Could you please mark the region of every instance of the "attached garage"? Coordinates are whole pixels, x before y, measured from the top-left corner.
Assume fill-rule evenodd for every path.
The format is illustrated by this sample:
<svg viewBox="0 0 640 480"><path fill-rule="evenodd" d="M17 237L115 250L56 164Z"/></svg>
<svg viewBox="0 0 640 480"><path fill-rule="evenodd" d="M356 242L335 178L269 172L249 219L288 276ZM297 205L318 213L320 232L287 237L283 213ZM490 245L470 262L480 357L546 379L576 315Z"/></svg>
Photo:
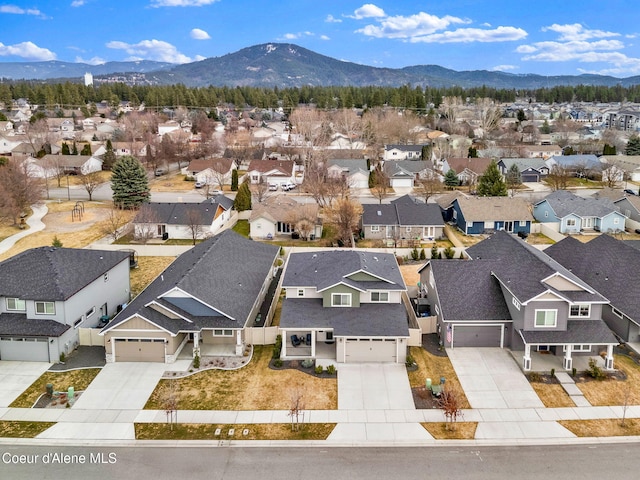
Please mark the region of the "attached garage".
<svg viewBox="0 0 640 480"><path fill-rule="evenodd" d="M112 338L112 341L115 342L113 347L115 350L114 354L116 362L165 362L165 340L154 338Z"/></svg>
<svg viewBox="0 0 640 480"><path fill-rule="evenodd" d="M0 340L0 359L6 361L10 360L17 361L33 361L50 362L49 353L49 342L47 337L2 337Z"/></svg>
<svg viewBox="0 0 640 480"><path fill-rule="evenodd" d="M397 339L379 339L357 338L347 338L345 341L345 363L372 362L381 363L390 362L396 363L397 353Z"/></svg>
<svg viewBox="0 0 640 480"><path fill-rule="evenodd" d="M392 178L390 181L390 186L393 188L412 188L413 186L413 177L408 177L410 178Z"/></svg>
<svg viewBox="0 0 640 480"><path fill-rule="evenodd" d="M452 328L452 344L453 348L458 347L503 347L503 325L460 325L454 324Z"/></svg>

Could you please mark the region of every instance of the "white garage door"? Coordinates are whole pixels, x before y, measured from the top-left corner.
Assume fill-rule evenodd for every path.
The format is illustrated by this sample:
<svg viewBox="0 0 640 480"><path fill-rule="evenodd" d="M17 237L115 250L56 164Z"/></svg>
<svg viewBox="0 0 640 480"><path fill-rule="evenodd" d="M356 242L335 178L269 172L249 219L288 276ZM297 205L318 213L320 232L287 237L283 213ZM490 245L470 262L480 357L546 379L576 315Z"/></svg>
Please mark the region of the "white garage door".
<svg viewBox="0 0 640 480"><path fill-rule="evenodd" d="M413 185L413 180L412 178L408 178L406 179L393 179L392 182L392 187L397 188L411 188Z"/></svg>
<svg viewBox="0 0 640 480"><path fill-rule="evenodd" d="M396 339L346 339L346 356L345 360L347 363L366 362L396 362Z"/></svg>
<svg viewBox="0 0 640 480"><path fill-rule="evenodd" d="M159 339L144 338L140 339L115 339L115 362L165 362L165 343L164 339Z"/></svg>
<svg viewBox="0 0 640 480"><path fill-rule="evenodd" d="M48 338L16 338L2 337L0 340L0 360L27 361L32 361L49 362L50 360L49 355Z"/></svg>
<svg viewBox="0 0 640 480"><path fill-rule="evenodd" d="M453 347L501 347L502 330L500 326L470 326L454 325L453 336Z"/></svg>

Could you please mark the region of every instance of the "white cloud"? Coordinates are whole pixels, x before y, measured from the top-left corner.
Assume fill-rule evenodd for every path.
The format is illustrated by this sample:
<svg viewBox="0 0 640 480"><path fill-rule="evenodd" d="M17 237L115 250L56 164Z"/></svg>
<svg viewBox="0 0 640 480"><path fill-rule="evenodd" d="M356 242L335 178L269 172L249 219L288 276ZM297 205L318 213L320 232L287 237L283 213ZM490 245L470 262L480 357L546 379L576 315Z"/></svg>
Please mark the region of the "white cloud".
<svg viewBox="0 0 640 480"><path fill-rule="evenodd" d="M13 45L5 45L0 42L0 56L16 56L40 61L55 60L57 55L46 48L42 48L29 41L30 42L24 42Z"/></svg>
<svg viewBox="0 0 640 480"><path fill-rule="evenodd" d="M201 61L207 59L208 57L200 55L196 55L193 60L196 61Z"/></svg>
<svg viewBox="0 0 640 480"><path fill-rule="evenodd" d="M71 7L79 7L85 5L85 0L75 0L71 2Z"/></svg>
<svg viewBox="0 0 640 480"><path fill-rule="evenodd" d="M305 37L314 36L314 32L304 31L306 32L288 33L284 34L283 36L278 39L280 40L294 40L299 39Z"/></svg>
<svg viewBox="0 0 640 480"><path fill-rule="evenodd" d="M607 32L600 30L592 30L586 29L580 24L566 24L564 25L554 24L550 26L542 28L542 32L549 31L553 31L560 34L559 41L582 41L594 38L605 38L609 37L620 36L620 34L612 32Z"/></svg>
<svg viewBox="0 0 640 480"><path fill-rule="evenodd" d="M356 19L371 18L375 18L386 17L384 10L377 6L372 4L365 4L354 11L354 15L349 17Z"/></svg>
<svg viewBox="0 0 640 480"><path fill-rule="evenodd" d="M195 28L191 30L190 34L191 38L199 40L206 40L211 38L209 34L205 31L201 29L197 28Z"/></svg>
<svg viewBox="0 0 640 480"><path fill-rule="evenodd" d="M326 35L321 35L319 38L322 40L326 40L324 41L331 40L329 39L331 38Z"/></svg>
<svg viewBox="0 0 640 480"><path fill-rule="evenodd" d="M79 56L76 56L75 61L77 63L85 63L91 65L100 65L106 63L106 60L100 57L93 57L90 59L86 60Z"/></svg>
<svg viewBox="0 0 640 480"><path fill-rule="evenodd" d="M0 13L16 14L29 15L39 16L44 17L44 14L40 10L32 8L30 9L25 9L15 5L0 5Z"/></svg>
<svg viewBox="0 0 640 480"><path fill-rule="evenodd" d="M334 16L330 14L326 16L325 22L330 23L341 23L342 21L343 20L338 18L332 17Z"/></svg>
<svg viewBox="0 0 640 480"><path fill-rule="evenodd" d="M513 65L497 65L490 69L493 71L503 71L516 70L520 67Z"/></svg>
<svg viewBox="0 0 640 480"><path fill-rule="evenodd" d="M151 7L197 7L210 5L220 0L153 0Z"/></svg>
<svg viewBox="0 0 640 480"><path fill-rule="evenodd" d="M463 28L436 34L412 37L410 41L413 43L423 42L424 43L470 43L475 42L486 43L510 41L521 40L527 36L527 32L523 29L512 27L501 27L492 30L473 28Z"/></svg>
<svg viewBox="0 0 640 480"><path fill-rule="evenodd" d="M178 51L175 46L163 41L153 39L151 40L144 40L136 44L129 44L125 42L117 41L110 41L105 45L109 48L123 50L131 56L127 60L142 60L142 59L159 61L171 63L190 63L192 59Z"/></svg>
<svg viewBox="0 0 640 480"><path fill-rule="evenodd" d="M424 35L432 34L439 30L443 30L452 24L461 24L470 23L470 21L451 16L439 17L423 12L409 16L399 16L389 17L379 20L379 25L368 25L363 28L355 31L368 36L372 36L378 38L400 38L404 39Z"/></svg>

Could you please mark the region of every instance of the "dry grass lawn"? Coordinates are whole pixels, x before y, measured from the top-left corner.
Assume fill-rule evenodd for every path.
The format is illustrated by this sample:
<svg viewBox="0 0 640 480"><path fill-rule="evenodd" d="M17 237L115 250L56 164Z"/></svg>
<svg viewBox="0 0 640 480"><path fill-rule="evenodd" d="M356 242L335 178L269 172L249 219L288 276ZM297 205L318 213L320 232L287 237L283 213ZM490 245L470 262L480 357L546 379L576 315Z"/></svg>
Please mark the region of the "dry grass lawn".
<svg viewBox="0 0 640 480"><path fill-rule="evenodd" d="M628 376L626 380L609 379L601 381L590 381L577 384L587 400L594 406L602 406L623 405L626 397L628 405L640 405L640 366L636 365L630 358L620 355L614 355L614 364L615 368L624 372Z"/></svg>
<svg viewBox="0 0 640 480"><path fill-rule="evenodd" d="M194 181L184 181L185 176L179 173L173 173L161 176L155 178L148 183L152 192L182 192L194 190Z"/></svg>
<svg viewBox="0 0 640 480"><path fill-rule="evenodd" d="M448 357L440 357L432 355L422 348L416 347L410 347L410 354L418 365L418 369L414 371L408 372L409 381L412 388L415 387L424 386L426 378L431 378L433 382L437 383L441 377L445 377L446 381L445 385L448 389L452 389L460 393L462 397L461 402L464 409L470 408L470 405L466 397L455 372Z"/></svg>
<svg viewBox="0 0 640 480"><path fill-rule="evenodd" d="M576 420L565 420L557 422L579 437L602 437L625 436L640 436L640 418L625 419L625 424L623 427L621 419Z"/></svg>
<svg viewBox="0 0 640 480"><path fill-rule="evenodd" d="M426 261L424 262L402 265L400 265L400 270L406 286L416 286L420 280L420 276L418 272L419 268L423 266Z"/></svg>
<svg viewBox="0 0 640 480"><path fill-rule="evenodd" d="M457 422L453 424L446 422L440 422L436 423L420 423L435 439L442 440L461 440L474 439L477 426L477 422Z"/></svg>
<svg viewBox="0 0 640 480"><path fill-rule="evenodd" d="M146 405L146 409L164 410L160 393L168 382L175 382L178 400L178 410L289 410L292 393L296 390L301 392L305 410L330 409L337 409L337 378L318 378L294 369L272 370L268 367L272 352L271 346L254 346L254 354L251 362L241 369L229 371L215 370L207 370L182 379L161 380Z"/></svg>
<svg viewBox="0 0 640 480"><path fill-rule="evenodd" d="M130 277L131 291L133 298L141 292L161 273L175 260L175 257L166 257L138 257L138 268L134 269L130 271Z"/></svg>
<svg viewBox="0 0 640 480"><path fill-rule="evenodd" d="M535 245L550 245L556 243L555 241L545 235L538 233L531 233L527 238L527 243Z"/></svg>
<svg viewBox="0 0 640 480"><path fill-rule="evenodd" d="M17 421L0 421L0 438L33 438L54 425L54 422L39 422Z"/></svg>
<svg viewBox="0 0 640 480"><path fill-rule="evenodd" d="M67 372L59 372L47 371L42 375L26 390L15 400L11 403L10 407L15 408L31 408L40 396L46 392L46 384L52 383L54 391L66 391L69 387L73 386L76 392L85 390L101 369L97 368L89 369L74 370Z"/></svg>
<svg viewBox="0 0 640 480"><path fill-rule="evenodd" d="M573 401L560 384L546 384L539 382L531 382L530 384L546 408L576 407Z"/></svg>
<svg viewBox="0 0 640 480"><path fill-rule="evenodd" d="M226 425L220 424L216 425L204 424L174 424L172 429L167 423L157 423L145 424L137 423L135 426L136 440L270 440L326 440L335 427L335 424L317 424L309 423L299 424L297 431L292 431L292 424L238 424ZM219 435L214 435L217 428L221 430ZM245 436L245 429L248 430Z"/></svg>

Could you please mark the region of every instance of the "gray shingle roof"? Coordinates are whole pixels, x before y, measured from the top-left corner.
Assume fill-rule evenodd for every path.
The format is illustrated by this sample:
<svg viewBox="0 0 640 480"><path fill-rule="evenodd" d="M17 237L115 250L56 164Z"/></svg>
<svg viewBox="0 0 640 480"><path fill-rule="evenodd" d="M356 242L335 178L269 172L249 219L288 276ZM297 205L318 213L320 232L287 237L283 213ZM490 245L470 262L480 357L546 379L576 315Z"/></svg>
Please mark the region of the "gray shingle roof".
<svg viewBox="0 0 640 480"><path fill-rule="evenodd" d="M23 252L0 263L0 296L20 298L26 300L53 301L65 301L86 286L109 271L121 262L127 260L129 256L127 252L47 247L40 247Z"/></svg>
<svg viewBox="0 0 640 480"><path fill-rule="evenodd" d="M323 308L322 299L285 299L283 303L280 320L280 327L292 329L333 329L334 336L381 337L409 336L406 310L402 304L362 304L358 307L346 308Z"/></svg>
<svg viewBox="0 0 640 480"><path fill-rule="evenodd" d="M396 260L393 254L348 250L334 250L332 251L304 252L290 254L283 280L283 287L316 287L319 291L344 281L346 277L358 272L369 273L385 281L385 290L405 290L406 288ZM372 283L364 281L355 281L349 277L349 283L363 290L369 289Z"/></svg>
<svg viewBox="0 0 640 480"><path fill-rule="evenodd" d="M631 246L608 235L599 235L587 243L583 243L571 237L566 238L559 242L547 248L545 252L609 299L610 303L617 309L636 321L640 321L640 283L636 281L640 270L640 251Z"/></svg>
<svg viewBox="0 0 640 480"><path fill-rule="evenodd" d="M568 320L566 331L548 330L543 330L539 329L526 331L521 329L519 331L526 344L558 345L577 344L618 345L619 342L607 326L603 320Z"/></svg>
<svg viewBox="0 0 640 480"><path fill-rule="evenodd" d="M530 168L537 170L539 170L542 168L548 168L544 159L539 157L535 158L502 158L501 161L507 170L508 170L515 164L521 172Z"/></svg>
<svg viewBox="0 0 640 480"><path fill-rule="evenodd" d="M558 218L563 218L570 214L574 214L583 217L588 216L599 217L603 217L617 210L611 201L606 198L583 198L565 190L557 190L546 197L535 205L545 202L546 200Z"/></svg>
<svg viewBox="0 0 640 480"><path fill-rule="evenodd" d="M362 225L388 225L411 226L444 226L444 222L442 216L441 211L437 204L416 203L411 197L405 196L389 204L363 204Z"/></svg>
<svg viewBox="0 0 640 480"><path fill-rule="evenodd" d="M109 330L136 314L146 318L174 333L181 331L196 331L202 328L242 328L247 321L250 312L259 295L265 281L270 274L279 251L279 247L248 240L229 229L199 244L181 255L115 318L105 329ZM178 309L194 323L171 319L145 305L156 300L173 288L178 288L205 304L209 305L226 316L221 317L211 316L198 316L200 309L195 313L196 306L177 305L175 300L160 299L159 303L173 301L172 310Z"/></svg>
<svg viewBox="0 0 640 480"><path fill-rule="evenodd" d="M202 225L210 225L214 218L219 205L226 210L232 209L233 204L233 200L222 195L218 195L199 203L167 203L153 202L145 205L136 216L133 223L144 223L153 220L151 223L161 223L171 225L187 225L189 222L189 212L194 211L198 213L202 221ZM150 217L148 211L152 212Z"/></svg>
<svg viewBox="0 0 640 480"><path fill-rule="evenodd" d="M27 319L26 314L10 313L2 313L0 316L0 335L10 336L59 337L71 327L51 319Z"/></svg>
<svg viewBox="0 0 640 480"><path fill-rule="evenodd" d="M453 203L457 202L463 214L466 221L471 222L500 221L532 221L534 220L529 210L529 205L522 198L506 197L458 197L451 201Z"/></svg>

